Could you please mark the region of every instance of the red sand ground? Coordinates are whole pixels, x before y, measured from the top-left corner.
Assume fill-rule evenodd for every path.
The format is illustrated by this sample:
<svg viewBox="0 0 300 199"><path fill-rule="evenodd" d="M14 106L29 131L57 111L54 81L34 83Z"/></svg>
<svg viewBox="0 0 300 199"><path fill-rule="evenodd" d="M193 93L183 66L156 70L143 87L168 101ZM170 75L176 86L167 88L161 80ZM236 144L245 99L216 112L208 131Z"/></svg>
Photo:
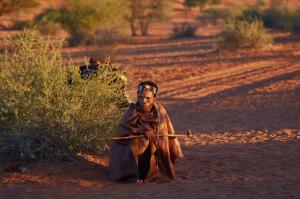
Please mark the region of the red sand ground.
<svg viewBox="0 0 300 199"><path fill-rule="evenodd" d="M108 157L86 157L86 161L79 163L44 163L25 165L25 172L7 172L3 170L8 165L1 165L0 182L0 198L120 198L265 198L300 198L300 35L272 32L276 42L271 48L255 50L223 51L218 49L220 28L213 26L201 27L197 38L172 40L168 38L171 25L156 24L149 37L137 38L130 44L118 46L114 53L117 57L116 61L121 67L126 68L134 84L143 79L151 79L157 82L160 87L160 101L164 104L172 119L177 133L183 133L189 128L194 131L194 138L180 141L186 156L176 163L177 180L171 183L121 184L110 181L107 177ZM82 60L83 55L88 57L99 54L99 48L83 48L69 49L72 57Z"/></svg>

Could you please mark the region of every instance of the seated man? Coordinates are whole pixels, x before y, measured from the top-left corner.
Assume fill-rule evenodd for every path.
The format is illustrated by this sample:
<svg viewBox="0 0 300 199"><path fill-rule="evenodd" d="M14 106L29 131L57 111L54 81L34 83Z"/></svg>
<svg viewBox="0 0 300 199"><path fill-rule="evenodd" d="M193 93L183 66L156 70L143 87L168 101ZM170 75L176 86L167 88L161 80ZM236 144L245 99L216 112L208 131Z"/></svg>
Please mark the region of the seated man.
<svg viewBox="0 0 300 199"><path fill-rule="evenodd" d="M127 111L123 116L118 126L116 136L144 135L144 137L140 138L118 140L112 142L110 152L109 176L113 180L120 180L134 182L152 181L160 178L173 180L175 179L174 166L176 158L183 156L178 140L175 137L161 136L156 135L174 135L174 129L167 113L163 106L157 102L157 94L158 88L156 84L150 81L140 82L138 86L137 97L137 102L130 105Z"/></svg>

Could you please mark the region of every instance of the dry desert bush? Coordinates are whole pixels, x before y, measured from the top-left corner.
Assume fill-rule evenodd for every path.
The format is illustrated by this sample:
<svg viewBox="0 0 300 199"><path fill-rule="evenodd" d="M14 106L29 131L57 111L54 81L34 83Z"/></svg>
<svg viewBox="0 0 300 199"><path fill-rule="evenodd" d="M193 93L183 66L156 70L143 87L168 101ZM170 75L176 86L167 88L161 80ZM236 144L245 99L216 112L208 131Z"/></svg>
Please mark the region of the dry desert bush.
<svg viewBox="0 0 300 199"><path fill-rule="evenodd" d="M113 70L110 62L102 63L97 75L85 80L81 78L77 67L66 66L61 55L61 42L54 42L41 37L36 31L25 31L7 42L7 47L0 57L0 161L15 160L31 160L52 159L64 157L68 158L79 152L92 153L98 153L104 150L106 144L98 138L111 136L123 109L120 105L126 100L123 91L123 83L114 77L121 72Z"/></svg>
<svg viewBox="0 0 300 199"><path fill-rule="evenodd" d="M224 25L224 29L222 34L223 40L223 47L230 48L252 47L254 48L261 47L268 45L272 43L272 36L268 34L264 28L263 23L262 21L258 19L249 21L244 19L237 19L227 23Z"/></svg>

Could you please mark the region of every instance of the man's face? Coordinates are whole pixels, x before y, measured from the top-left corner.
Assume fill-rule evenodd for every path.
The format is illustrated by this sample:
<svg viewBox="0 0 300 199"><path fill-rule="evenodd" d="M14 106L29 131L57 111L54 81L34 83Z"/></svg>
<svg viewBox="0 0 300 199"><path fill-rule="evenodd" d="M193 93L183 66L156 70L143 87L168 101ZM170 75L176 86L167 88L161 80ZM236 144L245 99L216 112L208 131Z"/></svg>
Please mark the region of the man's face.
<svg viewBox="0 0 300 199"><path fill-rule="evenodd" d="M143 109L145 111L149 111L151 110L154 103L156 99L156 98L153 93L153 92L147 89L144 89L142 92L138 93L137 99L139 104Z"/></svg>

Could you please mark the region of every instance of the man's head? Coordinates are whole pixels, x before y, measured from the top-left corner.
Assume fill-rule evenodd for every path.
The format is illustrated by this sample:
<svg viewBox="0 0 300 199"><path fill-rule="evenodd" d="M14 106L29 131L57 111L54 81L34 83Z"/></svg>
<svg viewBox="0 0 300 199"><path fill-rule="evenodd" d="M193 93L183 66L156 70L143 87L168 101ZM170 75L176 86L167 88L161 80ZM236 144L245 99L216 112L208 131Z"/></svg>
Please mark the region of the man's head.
<svg viewBox="0 0 300 199"><path fill-rule="evenodd" d="M157 96L158 87L157 86L154 82L150 81L143 81L145 82L141 82L138 86L137 96L137 100L139 104L143 109L145 111L151 111L152 108L156 100Z"/></svg>
<svg viewBox="0 0 300 199"><path fill-rule="evenodd" d="M103 62L100 58L96 57L92 57L91 59L90 57L89 64L89 69L93 71L93 72L97 72L95 71L98 70L98 69L102 62L103 64Z"/></svg>
<svg viewBox="0 0 300 199"><path fill-rule="evenodd" d="M98 65L104 62L103 61L101 58L97 57L91 57L89 61L90 64L98 64Z"/></svg>

